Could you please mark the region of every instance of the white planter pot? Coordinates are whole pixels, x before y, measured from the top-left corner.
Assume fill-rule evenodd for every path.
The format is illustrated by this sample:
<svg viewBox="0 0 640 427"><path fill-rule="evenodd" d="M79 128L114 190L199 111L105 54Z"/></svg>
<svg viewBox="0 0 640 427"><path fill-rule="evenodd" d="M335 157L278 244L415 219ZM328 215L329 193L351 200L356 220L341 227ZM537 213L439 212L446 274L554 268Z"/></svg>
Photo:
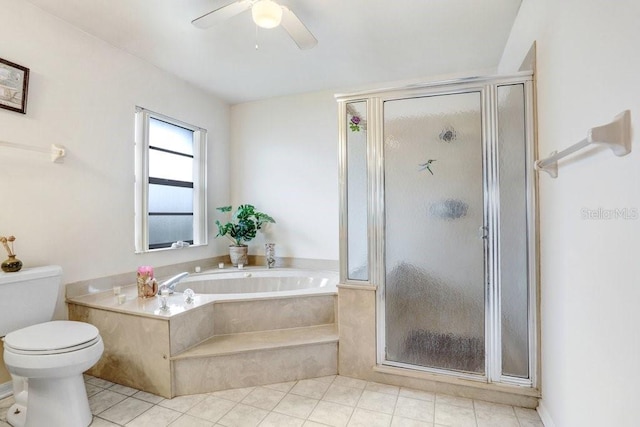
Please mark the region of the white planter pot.
<svg viewBox="0 0 640 427"><path fill-rule="evenodd" d="M233 266L237 266L239 264L248 265L248 245L235 246L237 245L229 245L229 251L231 262Z"/></svg>

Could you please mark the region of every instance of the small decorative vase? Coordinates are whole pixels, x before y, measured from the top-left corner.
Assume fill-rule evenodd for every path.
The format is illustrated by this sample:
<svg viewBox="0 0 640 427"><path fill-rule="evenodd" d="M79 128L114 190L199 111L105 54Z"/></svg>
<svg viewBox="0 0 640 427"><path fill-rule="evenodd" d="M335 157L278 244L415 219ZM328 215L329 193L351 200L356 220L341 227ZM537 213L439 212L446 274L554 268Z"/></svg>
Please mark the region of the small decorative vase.
<svg viewBox="0 0 640 427"><path fill-rule="evenodd" d="M2 261L1 267L2 271L9 273L10 272L16 272L20 271L23 265L22 261L16 258L16 255L9 255L9 258L3 262Z"/></svg>
<svg viewBox="0 0 640 427"><path fill-rule="evenodd" d="M275 252L275 243L266 243L265 246L265 255L266 263L268 268L274 268L276 263Z"/></svg>
<svg viewBox="0 0 640 427"><path fill-rule="evenodd" d="M242 245L238 246L234 245L229 245L229 251L231 262L233 266L238 266L238 264L243 264L244 266L248 265L248 245Z"/></svg>

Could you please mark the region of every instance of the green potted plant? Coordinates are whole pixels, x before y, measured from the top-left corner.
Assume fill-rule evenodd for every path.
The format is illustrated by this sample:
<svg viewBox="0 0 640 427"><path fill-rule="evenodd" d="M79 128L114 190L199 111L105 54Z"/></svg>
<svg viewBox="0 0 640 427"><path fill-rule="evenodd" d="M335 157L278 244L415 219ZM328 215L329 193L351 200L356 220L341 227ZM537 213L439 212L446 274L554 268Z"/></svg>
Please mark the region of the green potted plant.
<svg viewBox="0 0 640 427"><path fill-rule="evenodd" d="M266 223L275 223L275 220L270 216L264 213L256 211L253 205L246 204L238 206L234 213L230 216L229 221L223 224L218 220L214 221L218 228L218 233L215 237L220 237L224 236L230 239L232 243L229 247L231 261L234 266L241 264L247 265L248 261L247 253L248 249L246 243L256 237L256 233ZM231 213L233 209L231 205L215 208L222 213Z"/></svg>

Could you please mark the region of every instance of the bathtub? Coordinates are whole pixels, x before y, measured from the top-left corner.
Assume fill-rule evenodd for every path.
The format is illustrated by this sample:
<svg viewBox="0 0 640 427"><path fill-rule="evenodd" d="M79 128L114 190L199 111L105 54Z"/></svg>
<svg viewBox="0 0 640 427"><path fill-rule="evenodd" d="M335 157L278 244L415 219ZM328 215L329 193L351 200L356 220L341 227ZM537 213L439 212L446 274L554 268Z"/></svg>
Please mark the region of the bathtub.
<svg viewBox="0 0 640 427"><path fill-rule="evenodd" d="M327 271L295 269L277 269L252 269L228 271L224 270L211 270L201 273L193 274L179 282L175 287L175 291L182 292L187 289L191 289L197 294L215 295L216 299L261 298L318 294L329 294L336 293L339 276L337 272Z"/></svg>
<svg viewBox="0 0 640 427"><path fill-rule="evenodd" d="M133 284L120 289L126 298L121 304L110 290L67 299L70 319L92 323L100 330L105 344L105 355L91 371L92 375L168 398L180 395L207 393L230 388L240 388L337 374L338 331L336 321L338 272L284 268L271 269L250 267L242 270L227 268L192 274L176 285L176 292L167 298L167 309L160 309L161 298L137 298L137 285ZM196 293L194 300L186 303L183 293L188 287ZM264 366L279 366L287 359L286 369L264 369ZM113 369L113 366L127 366L127 369Z"/></svg>

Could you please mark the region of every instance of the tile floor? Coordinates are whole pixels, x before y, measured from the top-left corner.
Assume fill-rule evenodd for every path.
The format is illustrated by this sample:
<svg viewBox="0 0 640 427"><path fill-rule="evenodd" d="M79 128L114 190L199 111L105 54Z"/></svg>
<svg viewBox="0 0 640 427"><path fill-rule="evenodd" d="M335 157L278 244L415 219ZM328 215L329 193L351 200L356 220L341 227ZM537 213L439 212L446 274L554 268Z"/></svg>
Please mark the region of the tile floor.
<svg viewBox="0 0 640 427"><path fill-rule="evenodd" d="M544 427L536 411L503 405L369 382L342 376L333 376L202 394L176 397L171 400L86 375L86 387L94 419L91 427L165 427L198 427L305 426L352 426L375 427L379 426L436 427L444 426L503 427ZM0 401L0 427L7 427L6 412L14 399L10 397Z"/></svg>

